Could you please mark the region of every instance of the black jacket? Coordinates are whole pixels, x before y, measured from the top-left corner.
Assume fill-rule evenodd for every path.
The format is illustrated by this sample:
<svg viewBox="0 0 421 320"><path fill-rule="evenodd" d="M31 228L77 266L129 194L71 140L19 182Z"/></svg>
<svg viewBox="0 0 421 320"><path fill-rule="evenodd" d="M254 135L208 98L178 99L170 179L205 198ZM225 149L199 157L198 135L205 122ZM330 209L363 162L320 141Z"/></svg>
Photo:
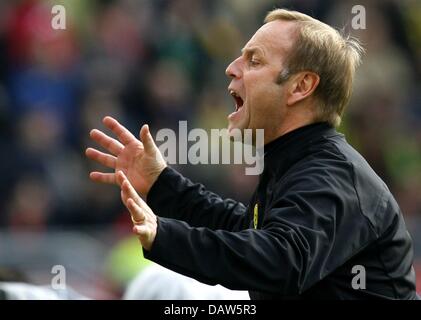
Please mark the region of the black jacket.
<svg viewBox="0 0 421 320"><path fill-rule="evenodd" d="M398 205L387 187L357 151L350 146L342 135L324 123L316 123L290 132L265 146L264 170L255 193L247 207L233 200L221 198L198 184L194 184L171 168L166 168L152 187L147 198L148 204L159 217L156 238L150 251L143 250L145 257L175 271L209 284L220 284L229 288L249 291L252 299L280 298L285 299L416 299L412 243ZM363 285L365 272L365 290Z"/></svg>

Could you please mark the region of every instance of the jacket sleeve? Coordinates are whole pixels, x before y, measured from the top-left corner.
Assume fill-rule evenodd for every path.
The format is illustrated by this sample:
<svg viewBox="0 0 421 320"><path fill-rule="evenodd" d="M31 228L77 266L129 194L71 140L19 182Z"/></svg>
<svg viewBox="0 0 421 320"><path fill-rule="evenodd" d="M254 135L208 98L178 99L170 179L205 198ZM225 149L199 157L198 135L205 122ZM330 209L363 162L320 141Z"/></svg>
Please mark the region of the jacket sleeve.
<svg viewBox="0 0 421 320"><path fill-rule="evenodd" d="M242 230L247 208L242 203L229 199L224 199L212 192L205 190L204 186L200 184L195 184L170 167L166 167L150 190L147 197L147 203L158 216L176 219L186 221L190 226L201 227L206 227L213 230L222 229L232 231Z"/></svg>
<svg viewBox="0 0 421 320"><path fill-rule="evenodd" d="M258 291L283 295L297 295L302 293L342 264L365 245L372 236L368 223L360 214L352 185L339 182L337 186L335 180L327 181L323 178L328 175L324 169L319 176L303 171L299 177L293 177L289 182L279 186L279 190L288 190L283 196L279 192L265 213L261 229L248 229L237 232L192 227L183 222L170 219L159 218L156 238L150 251L143 250L145 257L175 271L209 284L220 284L232 289Z"/></svg>

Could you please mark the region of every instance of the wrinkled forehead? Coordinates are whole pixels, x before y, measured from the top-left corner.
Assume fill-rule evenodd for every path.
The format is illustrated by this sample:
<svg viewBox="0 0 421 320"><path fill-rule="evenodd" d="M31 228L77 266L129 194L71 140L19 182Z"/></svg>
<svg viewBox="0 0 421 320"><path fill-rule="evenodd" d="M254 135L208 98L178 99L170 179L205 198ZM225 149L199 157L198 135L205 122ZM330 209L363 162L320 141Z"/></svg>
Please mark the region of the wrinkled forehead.
<svg viewBox="0 0 421 320"><path fill-rule="evenodd" d="M292 21L275 20L267 23L257 30L256 32L249 41L244 48L245 49L252 47L258 47L264 50L266 55L280 56L284 56L289 53L295 42L297 30L297 23Z"/></svg>

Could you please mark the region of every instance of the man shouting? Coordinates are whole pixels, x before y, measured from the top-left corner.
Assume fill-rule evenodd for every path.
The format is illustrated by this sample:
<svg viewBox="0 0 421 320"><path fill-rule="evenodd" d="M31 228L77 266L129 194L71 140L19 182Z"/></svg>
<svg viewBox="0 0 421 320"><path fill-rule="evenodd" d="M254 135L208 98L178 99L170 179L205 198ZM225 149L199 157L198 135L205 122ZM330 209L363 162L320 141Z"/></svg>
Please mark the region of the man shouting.
<svg viewBox="0 0 421 320"><path fill-rule="evenodd" d="M209 284L220 284L232 289L249 290L251 299L416 299L412 243L398 205L387 187L358 152L347 143L344 136L336 131L351 94L355 69L360 63L362 49L356 40L343 36L330 26L299 12L276 9L268 14L263 25L245 45L240 56L227 67L226 74L232 79L228 89L235 101L235 111L228 116L229 129L264 129L264 168L255 192L247 206L230 199L224 199L187 179L166 164L146 125L141 128L139 140L113 118L106 117L103 123L117 135L118 141L97 130L91 131L91 137L109 151L109 155L88 147L87 156L114 170L114 173L91 172L91 179L98 182L119 184L122 200L131 213L135 232L139 237L145 257L175 271ZM355 270L361 271L359 282L355 280Z"/></svg>

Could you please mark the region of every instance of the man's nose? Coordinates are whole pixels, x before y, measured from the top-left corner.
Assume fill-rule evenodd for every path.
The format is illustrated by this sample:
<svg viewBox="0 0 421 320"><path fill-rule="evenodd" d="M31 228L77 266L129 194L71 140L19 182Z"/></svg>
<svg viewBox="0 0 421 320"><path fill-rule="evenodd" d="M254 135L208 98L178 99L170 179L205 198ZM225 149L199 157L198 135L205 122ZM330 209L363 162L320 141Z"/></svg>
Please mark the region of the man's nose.
<svg viewBox="0 0 421 320"><path fill-rule="evenodd" d="M241 77L241 73L240 62L241 57L237 58L237 59L230 63L226 69L226 72L225 72L228 77L237 78Z"/></svg>

